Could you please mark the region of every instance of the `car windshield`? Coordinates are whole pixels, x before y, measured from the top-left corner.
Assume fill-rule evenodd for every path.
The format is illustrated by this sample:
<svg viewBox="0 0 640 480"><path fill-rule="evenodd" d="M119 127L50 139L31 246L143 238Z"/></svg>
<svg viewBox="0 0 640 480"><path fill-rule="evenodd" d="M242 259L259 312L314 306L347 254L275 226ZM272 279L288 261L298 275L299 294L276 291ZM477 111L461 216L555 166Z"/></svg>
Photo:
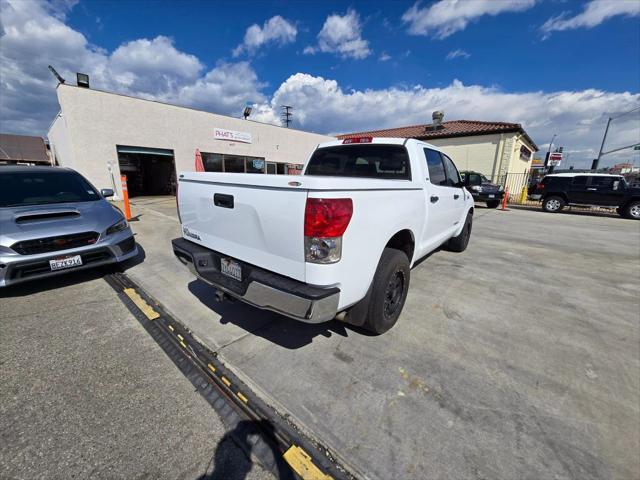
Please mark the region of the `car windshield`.
<svg viewBox="0 0 640 480"><path fill-rule="evenodd" d="M80 175L75 172L58 170L46 171L24 171L5 173L0 168L0 207L6 207L49 204L72 202L81 202L94 201L101 198L97 191Z"/></svg>
<svg viewBox="0 0 640 480"><path fill-rule="evenodd" d="M374 145L349 145L321 148L316 150L309 161L305 175L312 175L373 178L384 179L395 179L410 180L410 166L408 154L406 148L401 145Z"/></svg>

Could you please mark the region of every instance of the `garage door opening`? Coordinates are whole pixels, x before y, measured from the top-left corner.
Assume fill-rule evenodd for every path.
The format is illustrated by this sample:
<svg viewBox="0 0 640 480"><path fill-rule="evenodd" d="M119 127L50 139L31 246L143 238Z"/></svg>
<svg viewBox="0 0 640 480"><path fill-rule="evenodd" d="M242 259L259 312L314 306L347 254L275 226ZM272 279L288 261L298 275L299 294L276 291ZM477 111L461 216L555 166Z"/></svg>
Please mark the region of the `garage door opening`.
<svg viewBox="0 0 640 480"><path fill-rule="evenodd" d="M173 150L128 146L117 146L118 159L121 174L126 175L129 197L148 196L175 195L176 185L176 175L174 155Z"/></svg>

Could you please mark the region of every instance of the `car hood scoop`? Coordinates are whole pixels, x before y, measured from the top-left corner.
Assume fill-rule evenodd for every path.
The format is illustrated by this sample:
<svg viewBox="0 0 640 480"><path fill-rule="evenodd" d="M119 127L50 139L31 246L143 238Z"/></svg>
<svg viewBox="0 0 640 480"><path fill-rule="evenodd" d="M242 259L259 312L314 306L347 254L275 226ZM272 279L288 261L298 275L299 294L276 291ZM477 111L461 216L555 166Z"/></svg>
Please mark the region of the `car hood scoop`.
<svg viewBox="0 0 640 480"><path fill-rule="evenodd" d="M76 209L64 208L66 209L40 209L29 211L21 211L14 216L15 223L20 224L56 219L74 217L80 216L80 212Z"/></svg>

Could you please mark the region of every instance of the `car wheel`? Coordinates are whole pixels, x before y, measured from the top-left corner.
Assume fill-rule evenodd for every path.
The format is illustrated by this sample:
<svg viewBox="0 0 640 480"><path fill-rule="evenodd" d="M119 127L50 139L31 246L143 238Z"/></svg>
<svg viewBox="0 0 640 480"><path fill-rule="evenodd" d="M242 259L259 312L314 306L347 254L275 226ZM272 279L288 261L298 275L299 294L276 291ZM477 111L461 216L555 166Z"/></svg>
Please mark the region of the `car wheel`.
<svg viewBox="0 0 640 480"><path fill-rule="evenodd" d="M487 207L490 208L497 208L500 204L500 202L496 200L492 200L494 201L487 201Z"/></svg>
<svg viewBox="0 0 640 480"><path fill-rule="evenodd" d="M390 248L385 248L377 268L372 284L368 312L363 327L376 334L383 334L396 324L404 305L409 287L410 275L409 260L404 252Z"/></svg>
<svg viewBox="0 0 640 480"><path fill-rule="evenodd" d="M471 212L469 212L465 220L465 223L462 230L459 235L450 239L444 244L444 248L449 251L456 252L463 252L467 247L469 242L472 229L473 216Z"/></svg>
<svg viewBox="0 0 640 480"><path fill-rule="evenodd" d="M566 203L562 197L556 196L550 196L545 199L542 206L545 211L551 213L555 213L561 211L565 207Z"/></svg>
<svg viewBox="0 0 640 480"><path fill-rule="evenodd" d="M640 220L640 201L633 201L627 205L624 210L624 216L631 219Z"/></svg>

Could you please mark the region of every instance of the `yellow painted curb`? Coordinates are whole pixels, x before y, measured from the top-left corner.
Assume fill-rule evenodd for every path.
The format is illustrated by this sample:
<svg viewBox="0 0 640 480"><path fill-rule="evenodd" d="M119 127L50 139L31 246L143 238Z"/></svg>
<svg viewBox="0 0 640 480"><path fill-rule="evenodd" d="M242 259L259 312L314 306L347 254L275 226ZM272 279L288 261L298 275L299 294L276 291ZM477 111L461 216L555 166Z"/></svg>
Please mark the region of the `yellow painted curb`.
<svg viewBox="0 0 640 480"><path fill-rule="evenodd" d="M124 292L142 312L149 320L154 320L160 317L160 314L157 312L150 306L147 303L133 288L125 288Z"/></svg>
<svg viewBox="0 0 640 480"><path fill-rule="evenodd" d="M302 449L296 445L292 445L283 455L284 458L294 471L304 480L333 480L332 477L321 472L319 468L314 465L310 456Z"/></svg>

